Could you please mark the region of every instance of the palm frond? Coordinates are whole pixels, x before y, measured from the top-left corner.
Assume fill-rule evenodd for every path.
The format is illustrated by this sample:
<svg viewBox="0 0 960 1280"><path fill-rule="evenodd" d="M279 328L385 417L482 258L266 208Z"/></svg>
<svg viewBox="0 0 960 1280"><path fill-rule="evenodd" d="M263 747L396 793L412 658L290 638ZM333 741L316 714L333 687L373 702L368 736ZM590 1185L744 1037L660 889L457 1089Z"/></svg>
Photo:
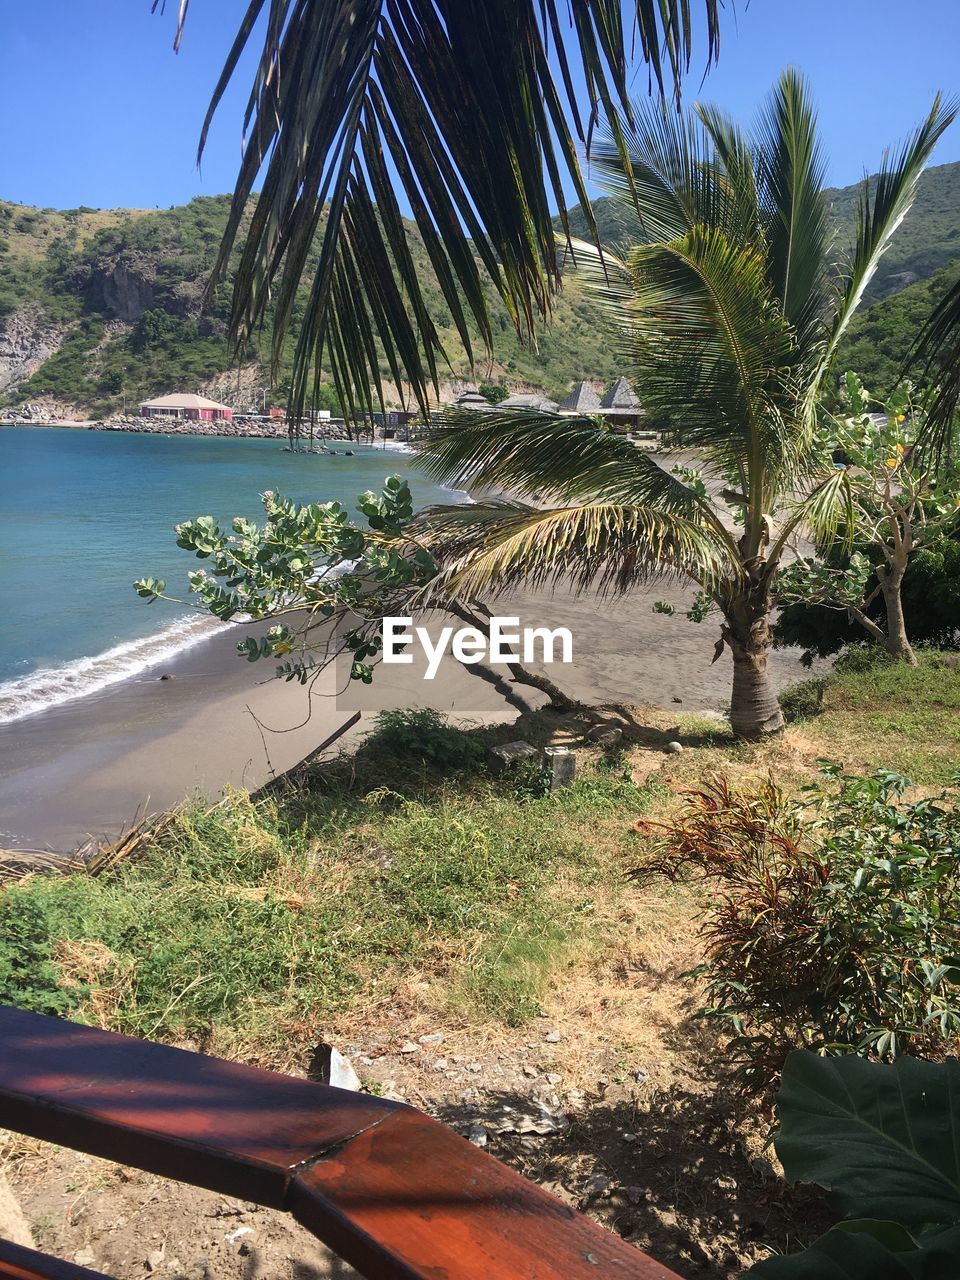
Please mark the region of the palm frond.
<svg viewBox="0 0 960 1280"><path fill-rule="evenodd" d="M631 113L619 113L615 127L609 120L600 128L590 153L590 176L604 192L637 215L633 243L669 241L687 234L697 222L723 223L721 210L725 202L725 190L713 161L708 134L697 117L677 113L661 102L653 102L644 107L635 105Z"/></svg>
<svg viewBox="0 0 960 1280"><path fill-rule="evenodd" d="M957 102L943 103L938 92L927 118L893 157L885 155L874 184L872 179L864 179L859 204L855 247L851 269L844 283L831 332L820 367L820 377L811 380L810 394L815 395L849 323L893 236L912 206L921 174L938 140L957 115Z"/></svg>
<svg viewBox="0 0 960 1280"><path fill-rule="evenodd" d="M652 456L590 417L562 416L531 411L509 410L490 412L456 409L445 414L442 423L428 432L417 452L422 468L434 478L460 486L479 483L486 487L499 486L521 497L536 497L569 504L601 494L607 500L648 505L699 519L709 509L706 503L678 478L666 472Z"/></svg>
<svg viewBox="0 0 960 1280"><path fill-rule="evenodd" d="M767 286L765 257L757 246L739 244L717 228L697 225L687 236L669 243L635 247L629 260L635 286L631 311L635 365L642 373L647 407L652 416L682 421L685 444L709 448L715 461L728 470L744 469L753 489L761 474L777 480L779 471L788 472L799 446L792 434L793 423L780 401L790 401L784 372L789 376L793 337ZM767 498L760 485L757 501Z"/></svg>
<svg viewBox="0 0 960 1280"><path fill-rule="evenodd" d="M843 468L836 471L814 486L812 490L798 501L786 516L779 534L769 549L768 560L775 563L779 560L785 548L800 529L805 529L811 534L818 548L825 549L839 537L843 547L848 550L852 547L857 528L857 512L855 495L847 470Z"/></svg>
<svg viewBox="0 0 960 1280"><path fill-rule="evenodd" d="M672 512L617 502L599 502L545 510L473 507L447 518L435 512L420 532L442 569L427 591L432 598L472 600L522 585L534 588L568 583L575 591L594 590L600 595L620 595L657 576L690 577L702 585L740 573L722 542L700 524Z"/></svg>
<svg viewBox="0 0 960 1280"><path fill-rule="evenodd" d="M756 243L761 231L761 217L757 168L758 158L755 142L719 109L709 104L698 103L694 108L711 141L721 167L727 195L724 226L727 234L746 243Z"/></svg>
<svg viewBox="0 0 960 1280"><path fill-rule="evenodd" d="M210 105L199 144L202 153L211 119L249 46L263 37L244 122L245 148L211 288L226 276L236 244L243 241L232 294L231 333L242 348L272 310L274 363L295 321L297 288L308 275L313 281L296 343L291 410L299 414L327 359L343 401L359 409L373 407L381 357L393 375L403 373L421 407L437 384L436 362L444 357L406 241L394 177L407 200L445 301L469 356L475 331L488 350L493 332L481 272L490 279L522 336L531 335L559 280L550 205L565 206L563 179L567 174L596 234L577 155L577 139L587 134L577 105L573 62L580 61L591 122L600 114L616 137L631 114L627 84L631 50L635 41L660 92L678 84L693 55L692 0L632 0L627 23L619 0L576 0L566 33L562 0L248 0ZM720 0L702 0L707 62L718 53ZM181 36L189 0L181 0L177 39ZM261 191L247 223L251 196L259 179Z"/></svg>
<svg viewBox="0 0 960 1280"><path fill-rule="evenodd" d="M933 310L919 333L907 363L921 362L924 366L924 376L932 386L932 398L927 408L925 428L920 440L922 446L932 448L935 455L950 454L958 428L958 414L960 410L960 279Z"/></svg>
<svg viewBox="0 0 960 1280"><path fill-rule="evenodd" d="M828 210L824 192L826 162L818 138L816 117L808 85L797 72L789 68L780 78L762 111L756 132L759 203L763 212L769 278L785 319L793 326L801 351L822 334L822 317L828 302L825 267L828 244Z"/></svg>

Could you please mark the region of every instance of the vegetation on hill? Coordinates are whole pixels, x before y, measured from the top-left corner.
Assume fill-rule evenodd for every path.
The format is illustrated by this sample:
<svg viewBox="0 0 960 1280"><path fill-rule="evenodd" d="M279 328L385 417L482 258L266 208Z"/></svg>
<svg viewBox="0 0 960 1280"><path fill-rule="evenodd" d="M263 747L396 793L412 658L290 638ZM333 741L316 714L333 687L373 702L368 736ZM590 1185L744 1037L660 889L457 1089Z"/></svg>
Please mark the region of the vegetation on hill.
<svg viewBox="0 0 960 1280"><path fill-rule="evenodd" d="M222 289L209 309L201 313L202 292L227 220L229 197L205 197L163 211L51 211L0 203L0 321L19 310L38 315L40 324L65 327L66 334L60 350L6 395L9 403L50 395L101 415L175 388L197 389L234 365L226 333L231 290ZM503 304L491 294L489 302L495 328L495 360L472 371L422 245L411 230L411 250L431 313L450 360L450 377L484 377L509 384L538 386L557 398L578 378L611 379L618 371L615 357L601 337L599 310L571 274L557 298L552 321L535 349L521 345ZM288 390L295 329L286 345L281 373L272 396L281 403ZM255 362L270 347L270 317L263 333L244 355ZM381 359L381 375L390 378L388 363Z"/></svg>
<svg viewBox="0 0 960 1280"><path fill-rule="evenodd" d="M870 387L883 397L888 396L903 372L921 328L935 306L960 276L960 256L930 277L882 299L861 311L854 319L838 353L838 369L857 369Z"/></svg>
<svg viewBox="0 0 960 1280"><path fill-rule="evenodd" d="M43 210L0 202L0 320L24 310L38 315L42 324L67 330L62 348L6 395L8 404L49 394L100 415L175 388L200 388L234 365L226 330L230 293L224 289L205 316L200 311L201 293L225 224L229 200L225 197L202 197L169 210ZM915 205L881 264L866 297L882 299L858 313L840 347L839 365L858 369L879 394L888 393L922 321L960 272L960 163L931 168L922 177ZM451 362L451 377L476 377L510 386L533 385L558 398L579 378L606 380L622 371L604 337L601 311L572 271L556 301L553 320L535 350L521 344L500 301L490 298L495 330L495 364L471 370L421 243L414 234L410 243L430 309ZM604 196L593 205L602 241L612 246L630 242L630 217L619 203ZM831 191L832 222L845 249L859 187ZM586 237L589 230L579 205L569 211L573 234ZM289 357L272 393L281 402L289 387ZM269 326L247 354L254 361L269 345ZM320 402L337 407L328 394Z"/></svg>
<svg viewBox="0 0 960 1280"><path fill-rule="evenodd" d="M897 292L931 276L960 256L960 161L928 168L921 178L914 206L880 265L865 294L865 300L868 304ZM828 190L827 194L831 204L831 218L838 249L846 255L852 247L852 234L860 192L860 183L845 188ZM871 194L876 190L876 174L870 178Z"/></svg>

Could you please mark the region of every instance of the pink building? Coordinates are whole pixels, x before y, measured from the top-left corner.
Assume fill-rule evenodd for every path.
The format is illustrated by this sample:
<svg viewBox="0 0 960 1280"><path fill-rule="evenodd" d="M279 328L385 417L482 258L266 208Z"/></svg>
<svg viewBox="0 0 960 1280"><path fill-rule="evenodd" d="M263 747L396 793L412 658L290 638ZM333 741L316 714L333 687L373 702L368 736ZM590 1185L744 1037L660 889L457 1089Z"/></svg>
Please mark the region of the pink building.
<svg viewBox="0 0 960 1280"><path fill-rule="evenodd" d="M206 421L221 420L231 421L233 414L233 409L196 394L175 393L150 400L140 405L140 415L146 417L172 417Z"/></svg>

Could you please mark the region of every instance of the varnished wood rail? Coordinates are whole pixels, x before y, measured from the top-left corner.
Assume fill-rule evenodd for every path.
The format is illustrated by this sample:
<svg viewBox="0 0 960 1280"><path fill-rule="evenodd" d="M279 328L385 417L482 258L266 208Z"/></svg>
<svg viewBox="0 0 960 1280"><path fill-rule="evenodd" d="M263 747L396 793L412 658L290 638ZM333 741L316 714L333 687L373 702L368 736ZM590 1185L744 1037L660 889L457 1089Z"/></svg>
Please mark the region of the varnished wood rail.
<svg viewBox="0 0 960 1280"><path fill-rule="evenodd" d="M210 1190L285 1210L369 1280L680 1280L674 1273L581 1215L428 1116L405 1105L0 1006L0 1126ZM3 1243L0 1247L0 1280L88 1280L95 1273Z"/></svg>

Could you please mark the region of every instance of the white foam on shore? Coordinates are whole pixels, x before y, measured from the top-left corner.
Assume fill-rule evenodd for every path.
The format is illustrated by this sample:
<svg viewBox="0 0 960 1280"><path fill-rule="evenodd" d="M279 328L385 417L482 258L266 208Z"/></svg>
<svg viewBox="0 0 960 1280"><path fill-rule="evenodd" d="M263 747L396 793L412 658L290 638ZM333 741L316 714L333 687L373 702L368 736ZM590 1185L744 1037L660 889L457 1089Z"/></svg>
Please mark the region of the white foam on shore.
<svg viewBox="0 0 960 1280"><path fill-rule="evenodd" d="M0 724L19 720L72 700L82 698L130 678L155 665L164 662L229 625L205 615L175 622L159 633L119 644L98 655L81 657L56 668L41 668L16 679L0 684Z"/></svg>

